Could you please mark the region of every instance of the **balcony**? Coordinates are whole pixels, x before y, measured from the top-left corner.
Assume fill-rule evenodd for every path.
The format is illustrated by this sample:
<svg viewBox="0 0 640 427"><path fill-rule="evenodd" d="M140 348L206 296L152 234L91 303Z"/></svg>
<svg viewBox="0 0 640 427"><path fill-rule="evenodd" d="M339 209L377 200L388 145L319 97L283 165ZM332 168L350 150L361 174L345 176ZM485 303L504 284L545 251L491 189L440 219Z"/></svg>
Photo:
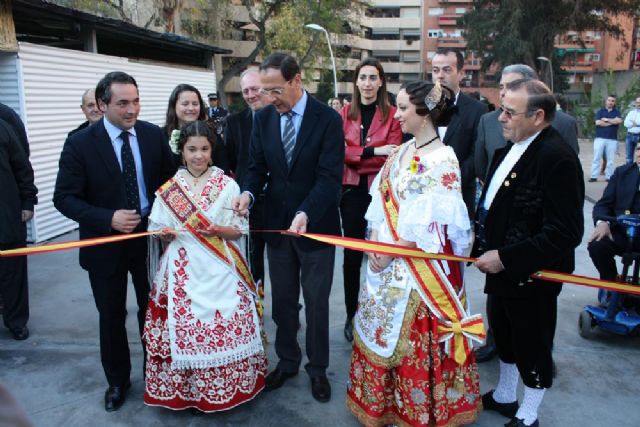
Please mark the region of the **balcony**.
<svg viewBox="0 0 640 427"><path fill-rule="evenodd" d="M460 37L443 37L437 39L437 48L459 48L463 49L467 47L467 42L464 38Z"/></svg>
<svg viewBox="0 0 640 427"><path fill-rule="evenodd" d="M564 64L563 63L562 67L566 72L575 73L588 73L593 72L593 64L590 62L576 62L578 63Z"/></svg>
<svg viewBox="0 0 640 427"><path fill-rule="evenodd" d="M442 15L438 17L438 24L441 26L458 26L458 22L461 17L462 19L462 15L458 14L454 14L452 15Z"/></svg>

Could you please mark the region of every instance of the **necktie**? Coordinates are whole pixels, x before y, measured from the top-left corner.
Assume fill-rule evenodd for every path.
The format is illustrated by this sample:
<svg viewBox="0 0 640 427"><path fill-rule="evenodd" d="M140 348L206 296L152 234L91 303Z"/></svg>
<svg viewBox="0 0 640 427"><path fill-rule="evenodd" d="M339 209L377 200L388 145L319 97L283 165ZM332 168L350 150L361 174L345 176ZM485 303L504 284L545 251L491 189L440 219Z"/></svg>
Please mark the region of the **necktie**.
<svg viewBox="0 0 640 427"><path fill-rule="evenodd" d="M129 134L127 131L123 131L120 136L123 141L123 144L121 150L122 172L124 181L127 205L127 209L134 209L140 214L140 207L139 190L136 171L136 168L129 140Z"/></svg>
<svg viewBox="0 0 640 427"><path fill-rule="evenodd" d="M295 146L295 142L296 137L295 132L295 128L293 122L293 112L284 113L285 117L285 126L282 141L285 157L289 166L292 158L292 153Z"/></svg>

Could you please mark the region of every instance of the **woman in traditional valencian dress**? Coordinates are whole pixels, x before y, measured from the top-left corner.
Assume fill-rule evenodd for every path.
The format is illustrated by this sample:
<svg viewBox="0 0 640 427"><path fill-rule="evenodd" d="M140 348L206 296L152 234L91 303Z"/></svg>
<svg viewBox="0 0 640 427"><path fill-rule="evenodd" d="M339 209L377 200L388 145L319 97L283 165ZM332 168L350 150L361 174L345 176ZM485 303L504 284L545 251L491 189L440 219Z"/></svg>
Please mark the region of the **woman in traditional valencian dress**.
<svg viewBox="0 0 640 427"><path fill-rule="evenodd" d="M469 316L459 262L395 257L369 253L366 282L361 288L354 325L354 342L347 395L347 405L360 422L368 426L396 425L401 426L456 426L473 422L477 418L480 408L478 373L472 349L472 339L481 340L484 334L481 316ZM452 92L438 83L412 82L402 88L397 97L398 110L394 118L399 119L403 132L416 136L392 153L371 186L372 201L366 215L371 231L370 240L418 248L430 253L461 254L470 246L471 233L468 215L461 193L459 164L452 148L444 145L438 137L435 126L446 126L453 110Z"/></svg>
<svg viewBox="0 0 640 427"><path fill-rule="evenodd" d="M264 388L266 361L261 339L255 286L240 247L236 241L247 228L247 220L234 214L230 208L232 199L239 194L238 185L218 168L210 166L215 136L204 121L197 121L183 126L177 145L186 166L159 189L149 219L149 231L161 230L162 239L169 242L159 262L153 281L143 336L147 352L144 402L149 405L160 406L176 410L191 408L198 411L211 412L229 409L251 399Z"/></svg>

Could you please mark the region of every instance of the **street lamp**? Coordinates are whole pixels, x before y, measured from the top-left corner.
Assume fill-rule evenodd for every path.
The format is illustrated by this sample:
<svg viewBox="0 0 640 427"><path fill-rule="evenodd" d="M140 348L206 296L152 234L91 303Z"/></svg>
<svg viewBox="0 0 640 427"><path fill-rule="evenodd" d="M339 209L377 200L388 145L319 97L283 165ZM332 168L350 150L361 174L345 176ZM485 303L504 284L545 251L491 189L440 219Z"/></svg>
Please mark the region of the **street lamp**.
<svg viewBox="0 0 640 427"><path fill-rule="evenodd" d="M337 98L338 96L337 78L337 74L334 55L333 54L331 44L327 30L323 27L317 24L310 23L312 24L306 24L304 27L316 31L321 31L325 34L330 53L332 64L333 69L334 85L334 97Z"/></svg>
<svg viewBox="0 0 640 427"><path fill-rule="evenodd" d="M553 72L552 63L550 59L546 57L542 56L538 56L537 59L544 62L548 62L549 70L550 70L551 82L550 80L551 89L552 93L555 93L553 83L554 85Z"/></svg>

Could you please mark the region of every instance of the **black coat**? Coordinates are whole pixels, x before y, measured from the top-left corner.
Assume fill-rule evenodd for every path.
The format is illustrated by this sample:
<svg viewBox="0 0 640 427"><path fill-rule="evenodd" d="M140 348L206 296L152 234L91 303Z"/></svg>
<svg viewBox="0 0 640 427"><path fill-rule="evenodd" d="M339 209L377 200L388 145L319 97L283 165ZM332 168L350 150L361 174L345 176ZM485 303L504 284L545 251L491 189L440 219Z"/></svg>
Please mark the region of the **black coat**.
<svg viewBox="0 0 640 427"><path fill-rule="evenodd" d="M126 209L126 198L122 174L117 158L102 119L93 125L72 135L65 143L60 159L59 168L53 199L55 207L65 216L79 223L80 239L112 235L121 233L111 229L111 222L114 212L119 209ZM155 191L175 173L176 169L166 137L160 128L148 122L138 121L134 126L139 144L147 195L150 205L154 200ZM84 269L108 274L115 269L123 246L119 244L108 244L80 249L80 264ZM143 239L138 239L142 251L145 247Z"/></svg>
<svg viewBox="0 0 640 427"><path fill-rule="evenodd" d="M600 219L610 221L611 217L615 217L626 214L639 214L640 212L634 209L634 199L639 190L640 180L640 173L637 163L632 163L623 165L616 168L607 185L600 200L594 205L593 212L593 219L594 223ZM611 228L616 229L620 226L614 223Z"/></svg>
<svg viewBox="0 0 640 427"><path fill-rule="evenodd" d="M581 241L584 230L583 208L584 196L584 180L581 165L575 152L565 143L555 129L547 127L533 141L509 173L496 195L489 209L485 223L487 247L479 249L477 238L472 255L477 256L488 250L497 249L505 270L497 274L486 274L485 293L507 297L523 297L560 292L561 285L528 278L532 273L544 269L570 273L575 267L574 251ZM496 152L479 204L482 206L490 182L497 168L512 145L508 145Z"/></svg>
<svg viewBox="0 0 640 427"><path fill-rule="evenodd" d="M288 229L297 211L303 211L308 215L309 221L307 232L340 235L339 205L344 159L344 138L341 119L336 111L308 95L308 100L294 150L290 167L287 166L281 139L280 116L273 106L267 106L256 113L252 131L248 172L242 189L250 191L255 195L260 194L266 182L264 216L264 227L270 230ZM264 239L270 244L277 245L281 239L281 235L274 233L267 233ZM324 244L307 239L302 239L299 245L310 249L319 247Z"/></svg>
<svg viewBox="0 0 640 427"><path fill-rule="evenodd" d="M246 108L239 112L232 114L227 117L225 132L225 146L230 168L234 175L240 187L242 187L247 172L249 160L249 147L253 123L253 114L251 108Z"/></svg>
<svg viewBox="0 0 640 427"><path fill-rule="evenodd" d="M21 146L22 146L28 156L30 153L29 145L27 137L26 130L22 121L17 113L11 108L4 104L0 103L0 118L9 124L18 138Z"/></svg>
<svg viewBox="0 0 640 427"><path fill-rule="evenodd" d="M443 143L453 148L459 163L461 171L461 182L463 198L471 215L475 210L476 178L474 163L474 150L477 133L478 124L481 116L487 111L486 105L460 92L458 98L455 111L448 126Z"/></svg>
<svg viewBox="0 0 640 427"><path fill-rule="evenodd" d="M4 244L17 243L23 243L26 238L25 226L22 220L22 210L33 211L37 200L37 189L34 184L34 174L31 165L18 137L13 131L10 124L0 119L0 184L2 188L0 192L0 243Z"/></svg>

